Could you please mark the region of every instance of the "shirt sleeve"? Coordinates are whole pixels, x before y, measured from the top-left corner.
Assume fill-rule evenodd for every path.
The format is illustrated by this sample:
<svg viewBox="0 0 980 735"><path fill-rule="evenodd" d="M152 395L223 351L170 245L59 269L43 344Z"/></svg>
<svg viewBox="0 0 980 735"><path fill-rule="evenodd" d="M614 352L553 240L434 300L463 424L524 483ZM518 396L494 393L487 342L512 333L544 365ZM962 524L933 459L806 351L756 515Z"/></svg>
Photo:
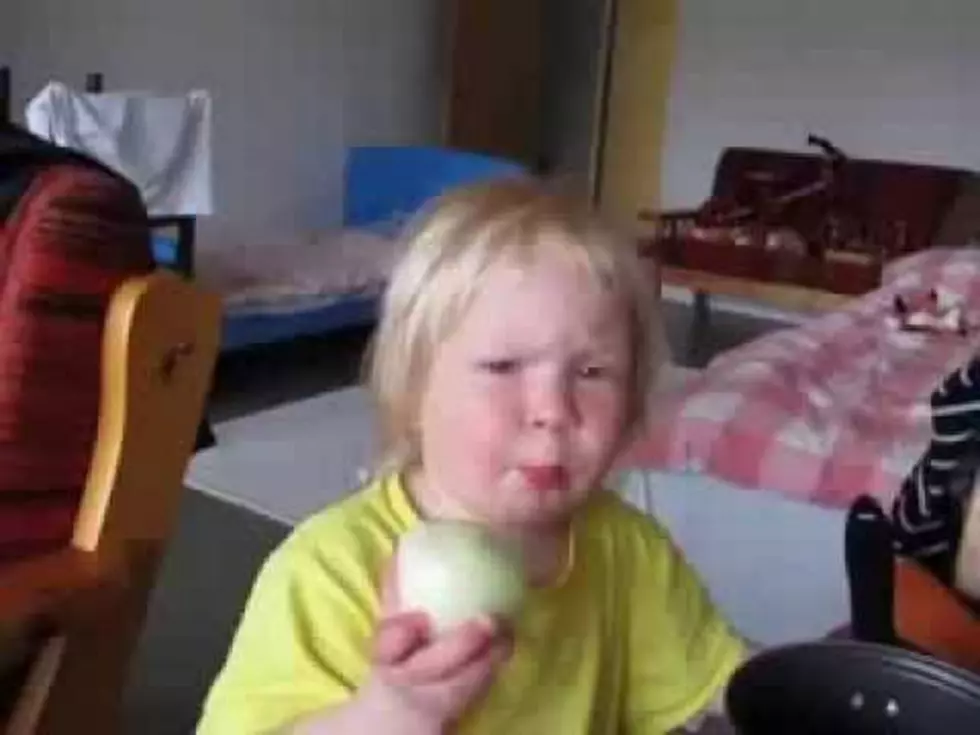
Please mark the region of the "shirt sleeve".
<svg viewBox="0 0 980 735"><path fill-rule="evenodd" d="M732 674L747 655L747 647L714 605L700 579L664 530L650 516L640 515L630 539L628 568L632 571L627 580L630 587L626 732L632 735L661 735L683 726L722 695Z"/></svg>
<svg viewBox="0 0 980 735"><path fill-rule="evenodd" d="M330 558L298 540L290 539L270 556L257 577L226 660L207 697L197 731L199 735L245 735L275 731L300 718L345 702L351 698L369 671L370 643L379 603L374 578L368 565L343 558Z"/></svg>

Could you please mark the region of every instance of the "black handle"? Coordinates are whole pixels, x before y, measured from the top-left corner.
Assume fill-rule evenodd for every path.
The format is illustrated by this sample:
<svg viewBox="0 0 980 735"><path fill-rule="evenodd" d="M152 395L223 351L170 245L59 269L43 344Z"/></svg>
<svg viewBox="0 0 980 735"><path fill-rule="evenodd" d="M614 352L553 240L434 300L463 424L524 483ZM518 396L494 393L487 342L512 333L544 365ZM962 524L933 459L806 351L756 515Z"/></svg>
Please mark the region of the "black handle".
<svg viewBox="0 0 980 735"><path fill-rule="evenodd" d="M11 109L11 73L10 68L3 65L0 69L0 124L9 124L12 120Z"/></svg>
<svg viewBox="0 0 980 735"><path fill-rule="evenodd" d="M850 596L852 638L861 641L891 645L897 643L894 623L894 561L893 538L891 524L878 502L869 496L864 495L856 499L850 508L846 522L845 539L845 560Z"/></svg>

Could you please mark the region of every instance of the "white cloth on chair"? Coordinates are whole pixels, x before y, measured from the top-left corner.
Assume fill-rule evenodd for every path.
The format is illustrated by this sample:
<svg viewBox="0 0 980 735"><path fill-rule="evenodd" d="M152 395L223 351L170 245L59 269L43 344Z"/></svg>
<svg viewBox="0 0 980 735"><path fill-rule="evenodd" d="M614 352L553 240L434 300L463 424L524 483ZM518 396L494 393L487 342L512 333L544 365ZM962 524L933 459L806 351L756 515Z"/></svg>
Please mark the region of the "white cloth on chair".
<svg viewBox="0 0 980 735"><path fill-rule="evenodd" d="M133 92L80 93L59 82L51 82L28 103L25 114L28 129L38 136L89 155L126 177L139 188L149 213L154 216L185 215L207 215L213 213L211 169L211 100L207 91L193 91L185 95L165 97Z"/></svg>

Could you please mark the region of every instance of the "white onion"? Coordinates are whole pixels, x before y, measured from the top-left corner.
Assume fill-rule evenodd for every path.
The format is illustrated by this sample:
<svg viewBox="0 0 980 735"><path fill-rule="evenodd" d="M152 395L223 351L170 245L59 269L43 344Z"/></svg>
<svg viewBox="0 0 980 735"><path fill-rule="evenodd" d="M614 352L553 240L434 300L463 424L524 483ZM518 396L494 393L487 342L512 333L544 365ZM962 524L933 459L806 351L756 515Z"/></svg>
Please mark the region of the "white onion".
<svg viewBox="0 0 980 735"><path fill-rule="evenodd" d="M473 618L489 615L510 620L517 614L525 598L527 585L519 553L478 524L455 521L433 521L420 524L403 537L398 548L396 567L400 607L404 610L418 610L428 614L435 633L439 634Z"/></svg>

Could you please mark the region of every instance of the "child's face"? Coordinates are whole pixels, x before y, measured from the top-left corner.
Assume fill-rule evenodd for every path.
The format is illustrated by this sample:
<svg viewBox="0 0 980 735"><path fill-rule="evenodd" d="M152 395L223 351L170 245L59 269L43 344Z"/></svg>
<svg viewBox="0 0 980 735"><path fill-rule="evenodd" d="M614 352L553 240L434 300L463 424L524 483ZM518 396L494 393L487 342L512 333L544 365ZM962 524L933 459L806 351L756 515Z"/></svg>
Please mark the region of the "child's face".
<svg viewBox="0 0 980 735"><path fill-rule="evenodd" d="M564 520L600 481L624 438L632 354L625 308L620 298L602 290L585 270L560 253L548 250L527 266L499 262L487 273L484 284L456 331L436 349L421 406L422 464L419 493L443 512L498 525L535 525Z"/></svg>

